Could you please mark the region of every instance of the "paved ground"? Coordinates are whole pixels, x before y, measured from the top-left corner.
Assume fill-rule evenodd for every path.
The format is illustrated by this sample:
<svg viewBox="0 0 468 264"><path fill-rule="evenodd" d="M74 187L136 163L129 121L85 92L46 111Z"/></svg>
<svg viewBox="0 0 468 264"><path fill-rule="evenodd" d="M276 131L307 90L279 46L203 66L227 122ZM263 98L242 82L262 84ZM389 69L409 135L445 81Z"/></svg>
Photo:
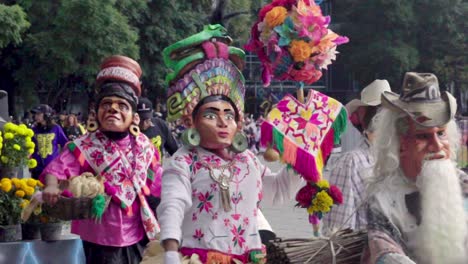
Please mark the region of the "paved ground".
<svg viewBox="0 0 468 264"><path fill-rule="evenodd" d="M308 222L308 217L306 209L294 207L295 201L293 200L289 202L282 205L276 206L268 206L264 205L262 206L263 212L273 229L279 237L288 238L311 238L313 234L312 226ZM260 155L259 157L263 163L269 167L273 172L278 171L283 165L277 162L271 163L264 161Z"/></svg>

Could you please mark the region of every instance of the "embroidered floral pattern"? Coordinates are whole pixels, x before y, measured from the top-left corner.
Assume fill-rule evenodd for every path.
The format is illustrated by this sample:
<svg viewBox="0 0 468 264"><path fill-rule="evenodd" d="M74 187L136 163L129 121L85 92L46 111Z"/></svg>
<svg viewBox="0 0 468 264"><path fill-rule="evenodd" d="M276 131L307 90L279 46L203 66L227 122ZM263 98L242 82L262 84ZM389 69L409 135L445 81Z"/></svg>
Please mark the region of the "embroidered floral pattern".
<svg viewBox="0 0 468 264"><path fill-rule="evenodd" d="M199 212L201 212L204 210L208 213L210 212L213 207L212 203L209 201L213 199L213 195L211 193L207 192L205 194L199 193L198 196L198 200L200 201L197 207L198 209L199 207Z"/></svg>
<svg viewBox="0 0 468 264"><path fill-rule="evenodd" d="M243 227L240 225L236 227L237 226L233 225L231 230L230 230L233 236L232 241L234 242L234 246L238 246L242 248L245 241L244 235L245 231L246 230L241 228Z"/></svg>
<svg viewBox="0 0 468 264"><path fill-rule="evenodd" d="M193 238L199 241L204 237L204 234L201 229L196 229L195 231L195 235L194 233Z"/></svg>

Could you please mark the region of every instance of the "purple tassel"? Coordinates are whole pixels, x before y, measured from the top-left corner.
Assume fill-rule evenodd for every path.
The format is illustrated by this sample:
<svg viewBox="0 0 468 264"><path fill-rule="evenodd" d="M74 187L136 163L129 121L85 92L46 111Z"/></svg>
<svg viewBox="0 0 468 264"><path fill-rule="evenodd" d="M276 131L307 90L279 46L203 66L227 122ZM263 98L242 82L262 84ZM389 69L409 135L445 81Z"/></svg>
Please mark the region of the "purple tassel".
<svg viewBox="0 0 468 264"><path fill-rule="evenodd" d="M315 214L311 214L310 216L309 214L309 223L313 224L311 225L315 225L319 224L320 220L319 219Z"/></svg>
<svg viewBox="0 0 468 264"><path fill-rule="evenodd" d="M73 197L73 194L67 189L65 189L61 194L61 196L71 198L69 197Z"/></svg>
<svg viewBox="0 0 468 264"><path fill-rule="evenodd" d="M316 164L315 159L312 155L301 148L297 148L297 154L296 163L294 167L294 168L298 173L302 175L304 179L308 181L317 182L319 179L319 175Z"/></svg>

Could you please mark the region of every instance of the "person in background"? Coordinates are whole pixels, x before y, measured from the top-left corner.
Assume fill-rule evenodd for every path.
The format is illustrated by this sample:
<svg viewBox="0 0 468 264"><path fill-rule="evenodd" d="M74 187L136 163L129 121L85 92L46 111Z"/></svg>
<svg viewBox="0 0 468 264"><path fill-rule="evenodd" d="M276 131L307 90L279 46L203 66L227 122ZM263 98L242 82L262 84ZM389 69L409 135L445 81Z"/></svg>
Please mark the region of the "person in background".
<svg viewBox="0 0 468 264"><path fill-rule="evenodd" d="M63 129L65 128L67 121L67 111L63 110L63 112L62 110L58 116L58 122L57 122L62 128Z"/></svg>
<svg viewBox="0 0 468 264"><path fill-rule="evenodd" d="M368 243L363 254L362 263L391 264L395 263L410 264L468 263L468 215L463 203L463 191L466 196L466 174L456 168L456 154L460 144L460 136L454 118L457 108L456 99L449 93L440 91L437 77L430 73L407 72L404 77L401 95L385 92L382 96L383 108L376 117L376 128L374 144L376 159L373 173L367 182L367 191L370 196L368 203Z"/></svg>
<svg viewBox="0 0 468 264"><path fill-rule="evenodd" d="M57 157L62 149L68 141L68 139L61 127L54 122L53 113L54 113L52 108L46 104L41 104L31 110L34 115L35 124L33 127L34 135L32 139L35 144L35 149L32 156L37 162L37 167L31 170L31 174L34 179L38 179L43 170L53 159Z"/></svg>
<svg viewBox="0 0 468 264"><path fill-rule="evenodd" d="M65 124L64 131L69 141L72 141L84 134L84 130L79 123L77 118L75 114L74 115L73 113L68 115Z"/></svg>
<svg viewBox="0 0 468 264"><path fill-rule="evenodd" d="M158 117L154 116L153 107L152 103L149 99L144 97L140 97L139 102L137 108L137 112L141 118L140 127L141 131L149 138L156 147L161 155L162 157L163 148L171 155L175 153L178 148L177 144L170 131L165 121Z"/></svg>
<svg viewBox="0 0 468 264"><path fill-rule="evenodd" d="M387 91L392 91L387 80L375 80L362 90L360 99L354 99L345 106L351 118L353 124L362 134L364 139L357 149L352 150L340 155L334 160L330 158L323 176L328 179L329 183L340 188L343 194L344 202L342 205L334 207L322 218L322 233L325 235L330 235L339 229L343 229L350 228L354 230L364 230L367 226L366 211L366 207L362 204L366 198L365 191L364 178L372 168L374 163L374 159L370 149L374 135L373 119L380 107L381 103L381 95Z"/></svg>

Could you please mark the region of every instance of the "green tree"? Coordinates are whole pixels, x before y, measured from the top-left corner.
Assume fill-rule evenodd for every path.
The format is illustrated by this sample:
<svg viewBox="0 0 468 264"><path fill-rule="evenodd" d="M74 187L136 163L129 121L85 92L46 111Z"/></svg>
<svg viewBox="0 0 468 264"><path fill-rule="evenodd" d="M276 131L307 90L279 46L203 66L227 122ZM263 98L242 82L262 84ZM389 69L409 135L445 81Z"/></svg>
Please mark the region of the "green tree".
<svg viewBox="0 0 468 264"><path fill-rule="evenodd" d="M2 29L0 32L0 49L5 47L11 43L18 46L22 41L22 34L30 27L30 23L27 20L26 14L23 10L19 5L7 6L0 3L0 28Z"/></svg>
<svg viewBox="0 0 468 264"><path fill-rule="evenodd" d="M53 2L48 5L41 3L32 2L26 7L31 17L31 21L36 21L31 28L31 32L26 38L23 49L19 56L23 58L24 62L15 72L15 77L21 89L28 92L33 88L48 90L48 96L42 100L54 105L58 98L66 98L72 91L78 87L85 89L91 94L93 93L93 85L96 73L103 58L112 54L123 54L138 59L139 53L139 48L136 43L138 38L136 30L129 26L127 19L114 7L116 0L83 0L81 1L61 1L58 5ZM45 16L51 18L41 22L40 17Z"/></svg>
<svg viewBox="0 0 468 264"><path fill-rule="evenodd" d="M437 75L442 87L451 82L461 82L466 74L466 24L467 4L460 0L396 0L392 1L380 0L344 0L334 2L336 6L334 15L338 24L339 33L349 37L351 42L340 49L341 54L340 58L352 73L357 81L364 85L377 78L384 78L389 80L394 90L398 91L404 72L410 71L433 72Z"/></svg>

